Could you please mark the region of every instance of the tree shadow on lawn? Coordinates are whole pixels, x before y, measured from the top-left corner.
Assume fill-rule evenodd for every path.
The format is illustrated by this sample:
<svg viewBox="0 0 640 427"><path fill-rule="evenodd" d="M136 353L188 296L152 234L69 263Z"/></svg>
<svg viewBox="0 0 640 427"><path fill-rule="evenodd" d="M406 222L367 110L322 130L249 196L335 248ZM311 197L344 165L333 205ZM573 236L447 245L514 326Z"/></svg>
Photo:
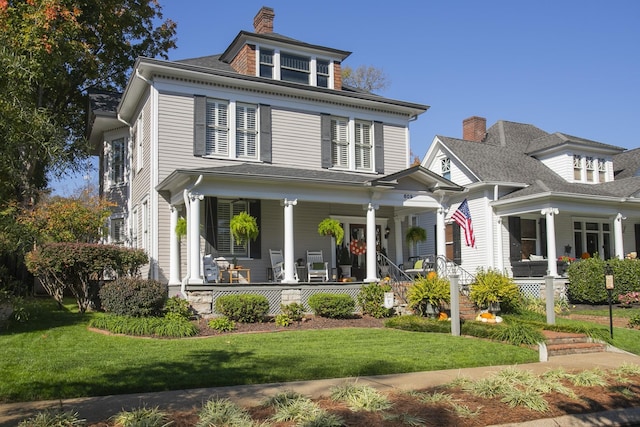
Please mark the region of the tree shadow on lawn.
<svg viewBox="0 0 640 427"><path fill-rule="evenodd" d="M93 314L89 312L82 314L65 306L60 306L51 298L38 297L27 300L26 308L28 315L28 319L24 322L20 322L13 320L9 321L4 327L0 328L0 335L6 335L47 330L57 327L71 326L81 324L87 324Z"/></svg>

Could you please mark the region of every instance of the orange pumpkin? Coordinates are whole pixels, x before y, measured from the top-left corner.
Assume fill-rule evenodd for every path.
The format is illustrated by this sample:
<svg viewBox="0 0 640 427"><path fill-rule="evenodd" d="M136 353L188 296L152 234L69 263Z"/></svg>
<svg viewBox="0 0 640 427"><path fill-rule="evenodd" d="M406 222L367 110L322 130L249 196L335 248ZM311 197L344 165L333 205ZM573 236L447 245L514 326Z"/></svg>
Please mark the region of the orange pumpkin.
<svg viewBox="0 0 640 427"><path fill-rule="evenodd" d="M434 271L429 271L427 275L427 279L432 280L436 279L437 277L437 273Z"/></svg>
<svg viewBox="0 0 640 427"><path fill-rule="evenodd" d="M440 320L447 320L448 318L447 314L444 312L440 312L438 318Z"/></svg>

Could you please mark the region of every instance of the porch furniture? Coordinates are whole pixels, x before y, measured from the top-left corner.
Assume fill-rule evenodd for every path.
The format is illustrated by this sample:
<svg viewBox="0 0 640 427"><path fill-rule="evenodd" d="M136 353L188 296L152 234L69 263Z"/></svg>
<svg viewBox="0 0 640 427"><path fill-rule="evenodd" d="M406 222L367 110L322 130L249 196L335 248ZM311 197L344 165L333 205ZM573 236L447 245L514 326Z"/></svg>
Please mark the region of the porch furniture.
<svg viewBox="0 0 640 427"><path fill-rule="evenodd" d="M240 284L241 283L251 283L250 272L250 268L234 268L234 269L228 269L229 281L230 284L236 283Z"/></svg>
<svg viewBox="0 0 640 427"><path fill-rule="evenodd" d="M220 270L218 265L210 254L203 257L203 271L206 284L207 283L216 283L220 281L221 275Z"/></svg>
<svg viewBox="0 0 640 427"><path fill-rule="evenodd" d="M419 257L414 263L412 267L404 270L406 274L412 277L417 277L418 275L422 276L426 276L428 272L433 270L434 265L429 256L425 256L423 257Z"/></svg>
<svg viewBox="0 0 640 427"><path fill-rule="evenodd" d="M322 251L307 251L307 273L308 281L310 282L314 279L320 279L323 281L329 281L328 262L323 261L323 255Z"/></svg>
<svg viewBox="0 0 640 427"><path fill-rule="evenodd" d="M513 277L543 277L547 275L548 267L548 262L545 258L544 260L534 261L530 260L514 261L511 264ZM557 267L557 271L559 275L565 275L568 265L565 261L556 261Z"/></svg>
<svg viewBox="0 0 640 427"><path fill-rule="evenodd" d="M284 260L282 250L273 250L269 249L271 263L272 273L272 280L276 282L280 282L284 277Z"/></svg>

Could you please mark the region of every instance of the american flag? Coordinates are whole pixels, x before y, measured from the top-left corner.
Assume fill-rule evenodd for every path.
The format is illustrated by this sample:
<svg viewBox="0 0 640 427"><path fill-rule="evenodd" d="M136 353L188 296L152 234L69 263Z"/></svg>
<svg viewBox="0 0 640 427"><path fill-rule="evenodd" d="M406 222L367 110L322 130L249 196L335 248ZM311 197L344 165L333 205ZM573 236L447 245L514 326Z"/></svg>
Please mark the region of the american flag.
<svg viewBox="0 0 640 427"><path fill-rule="evenodd" d="M475 238L473 230L472 221L468 205L466 198L454 213L451 218L464 230L466 243L467 246L475 247Z"/></svg>

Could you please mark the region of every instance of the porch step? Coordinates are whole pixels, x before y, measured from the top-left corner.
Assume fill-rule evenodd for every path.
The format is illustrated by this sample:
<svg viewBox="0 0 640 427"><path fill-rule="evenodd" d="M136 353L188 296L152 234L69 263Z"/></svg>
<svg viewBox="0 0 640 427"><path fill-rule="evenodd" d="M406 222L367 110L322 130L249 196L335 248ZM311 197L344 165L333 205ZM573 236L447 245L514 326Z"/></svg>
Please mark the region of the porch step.
<svg viewBox="0 0 640 427"><path fill-rule="evenodd" d="M470 300L468 296L460 294L459 298L459 302L460 318L463 320L475 320L478 312L478 309L475 304Z"/></svg>
<svg viewBox="0 0 640 427"><path fill-rule="evenodd" d="M588 336L584 334L574 333L565 333L545 330L543 332L547 349L547 353L548 357L563 355L602 352L606 351L606 344L596 342L592 342Z"/></svg>

